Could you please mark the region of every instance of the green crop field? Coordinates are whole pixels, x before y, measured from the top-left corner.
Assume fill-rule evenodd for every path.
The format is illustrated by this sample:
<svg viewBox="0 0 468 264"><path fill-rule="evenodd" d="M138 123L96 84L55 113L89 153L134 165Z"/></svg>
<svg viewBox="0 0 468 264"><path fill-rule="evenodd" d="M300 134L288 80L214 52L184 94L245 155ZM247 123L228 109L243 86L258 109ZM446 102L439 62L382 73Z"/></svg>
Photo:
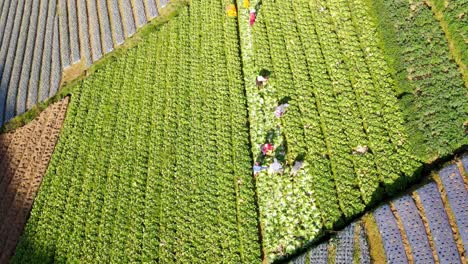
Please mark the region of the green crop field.
<svg viewBox="0 0 468 264"><path fill-rule="evenodd" d="M464 76L465 84L468 83L468 71L467 67L468 61L468 17L466 13L468 10L468 0L431 0L426 3L430 4L435 16L440 23L444 31L454 58L459 66L461 71Z"/></svg>
<svg viewBox="0 0 468 264"><path fill-rule="evenodd" d="M82 83L74 92L64 128L22 239L12 263L84 262L88 263L156 261L162 263L186 262L191 263L252 263L260 261L260 247L257 228L257 215L254 199L254 187L250 172L251 160L248 145L247 115L240 64L236 20L225 16L223 1L205 1L196 3L122 57L108 64ZM200 23L206 16L211 18L208 22Z"/></svg>
<svg viewBox="0 0 468 264"><path fill-rule="evenodd" d="M283 254L311 239L324 227L330 228L343 216L349 218L363 211L366 206L381 197L380 186L384 186L390 193L410 180L419 165L408 150L408 142L401 111L394 93L395 85L382 51L377 45L376 27L362 1L331 1L305 1L285 2L263 1L258 21L253 31L253 42L255 71L260 72L263 68L271 72L271 81L268 87L260 90L254 86L250 91L250 100L254 127L253 140L258 146L264 141L268 130L281 129L275 144L284 145L287 150L285 160L286 166L292 166L297 158L304 156L305 169L293 178L288 171L282 175L271 176L264 173L256 177L259 196L260 218L264 224L264 244L268 251ZM283 118L276 118L272 110L283 100L290 97L288 110ZM353 151L360 146L369 148L366 153L360 154Z"/></svg>
<svg viewBox="0 0 468 264"><path fill-rule="evenodd" d="M422 167L441 157L450 155L467 145L468 105L464 69L463 21L453 20L462 5L442 8L435 0L432 7L416 0L324 0L264 1L194 0L178 9L177 15L145 32L134 46L106 60L90 74L69 87L71 99L62 131L26 226L11 263L267 263L278 261L317 241L328 232L342 227L387 197L396 195L418 180ZM251 8L256 8L257 16L254 25L248 23ZM269 79L263 84L255 80L260 74ZM450 26L446 31L442 25L440 13Z"/></svg>
<svg viewBox="0 0 468 264"><path fill-rule="evenodd" d="M448 43L440 24L433 15L430 8L421 1L412 1L394 0L390 1L376 0L372 1L366 0L373 3L376 17L380 20L379 27L384 37L383 40L388 60L394 68L395 80L398 84L398 91L408 131L412 135L411 142L414 153L426 161L435 159L450 153L456 148L464 144L468 144L467 130L468 108L466 103L467 89L466 85L450 51ZM463 49L463 45L457 47Z"/></svg>

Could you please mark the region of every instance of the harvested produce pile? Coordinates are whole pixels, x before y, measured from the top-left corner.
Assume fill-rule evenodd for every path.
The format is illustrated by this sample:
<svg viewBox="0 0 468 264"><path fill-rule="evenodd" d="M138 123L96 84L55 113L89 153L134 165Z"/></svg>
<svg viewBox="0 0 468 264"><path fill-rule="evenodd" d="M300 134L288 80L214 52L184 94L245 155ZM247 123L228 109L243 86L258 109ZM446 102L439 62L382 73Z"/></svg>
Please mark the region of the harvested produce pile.
<svg viewBox="0 0 468 264"><path fill-rule="evenodd" d="M398 84L406 125L411 136L412 150L425 161L431 161L439 157L450 153L464 144L468 144L468 138L466 134L468 122L467 89L455 62L451 57L448 44L440 25L429 7L419 0L378 0L373 2L376 16L379 20L388 59L395 69L395 78Z"/></svg>
<svg viewBox="0 0 468 264"><path fill-rule="evenodd" d="M211 263L258 263L260 259L260 245L258 240L257 215L254 200L254 187L250 171L251 159L249 153L246 103L243 90L237 33L237 19L225 17L223 0L193 2L190 7L117 60L113 61L82 82L73 95L63 131L21 241L12 263L39 263L77 261L88 263L108 262Z"/></svg>
<svg viewBox="0 0 468 264"><path fill-rule="evenodd" d="M12 254L18 241L32 206L35 197L47 168L50 159L59 135L60 129L65 118L68 102L68 98L51 105L34 120L27 125L5 134L0 134L0 263L6 263Z"/></svg>
<svg viewBox="0 0 468 264"><path fill-rule="evenodd" d="M338 263L372 263L389 263L466 263L465 256L468 244L468 234L466 230L468 223L467 212L465 202L468 198L468 190L463 186L467 180L468 162L468 156L466 156L457 164L448 165L433 176L437 180L424 185L409 195L405 195L379 207L372 213L355 222L326 241L315 246L305 253L295 258L292 263L299 264L312 263L317 264Z"/></svg>
<svg viewBox="0 0 468 264"><path fill-rule="evenodd" d="M287 2L262 1L253 30L253 65L251 72L268 75L268 83L264 86L247 86L251 123L254 156L260 153L261 144L269 143L275 146L275 155L284 169L284 173L272 175L265 170L256 175L261 221L263 228L264 247L272 260L278 255L292 252L295 248L312 239L324 229L330 229L344 218L350 218L363 211L370 204L378 200L382 194L381 185L390 194L406 186L417 169L418 163L411 154L400 108L394 93L395 87L389 66L385 63L383 51L377 44L376 23L369 17L370 7L363 0L347 1L338 0L320 1L301 1ZM275 108L287 102L289 106L282 117L275 115ZM304 168L292 173L293 166L302 163ZM261 153L257 160L262 166L263 158Z"/></svg>

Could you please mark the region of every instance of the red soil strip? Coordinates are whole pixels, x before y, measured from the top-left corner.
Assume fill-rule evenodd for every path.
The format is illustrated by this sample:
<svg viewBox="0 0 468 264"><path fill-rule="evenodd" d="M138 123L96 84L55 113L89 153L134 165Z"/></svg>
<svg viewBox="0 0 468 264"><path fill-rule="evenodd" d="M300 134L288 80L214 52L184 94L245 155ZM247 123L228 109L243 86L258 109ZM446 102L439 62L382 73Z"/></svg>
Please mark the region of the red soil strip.
<svg viewBox="0 0 468 264"><path fill-rule="evenodd" d="M59 135L60 130L64 120L69 100L69 98L66 98L61 101L51 105L41 113L38 117L28 124L13 131L0 135L0 263L7 263L14 252L16 245L23 230L43 176L45 173Z"/></svg>

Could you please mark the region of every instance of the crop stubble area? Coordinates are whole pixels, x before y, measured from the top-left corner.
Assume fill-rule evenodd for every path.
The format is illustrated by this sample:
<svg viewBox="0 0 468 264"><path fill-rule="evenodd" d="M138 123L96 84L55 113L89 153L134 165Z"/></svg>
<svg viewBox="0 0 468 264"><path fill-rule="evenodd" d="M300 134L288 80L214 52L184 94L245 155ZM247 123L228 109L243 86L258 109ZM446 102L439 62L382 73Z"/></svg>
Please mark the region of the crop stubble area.
<svg viewBox="0 0 468 264"><path fill-rule="evenodd" d="M448 71L454 79L449 87L454 104L440 105L443 114L425 114L423 106L434 107L442 88L439 81L433 85L409 78L411 85L403 82L412 72L403 73L419 61L388 52L392 43L399 49L407 42L402 38L391 43L381 42L385 34L397 34L384 26L389 20L378 21L374 8L368 0L263 1L257 8L258 16L254 27L248 25L249 7L255 7L255 1L238 1L239 18L226 16L226 0L194 1L177 16L150 34L135 47L104 65L74 88L63 130L12 263L81 261L87 263L105 262L214 263L258 263L262 258L271 261L290 253L323 234L324 230L339 227L377 202L385 195L398 193L416 178L420 164L435 152L445 155L467 140L463 135L463 122L466 118L463 84L455 62L451 61L441 29L433 24L430 32L439 35L435 47L445 47L443 59L430 76L436 80ZM261 150L264 143L273 144L282 173L261 172L252 177L252 164L269 166L274 157L265 157ZM414 91L429 91L429 98L414 92L412 108L397 100L401 89L410 94ZM256 87L255 78L262 70L269 72L268 85ZM287 102L289 106L282 117L275 116L276 107ZM412 8L396 0L390 0L403 11ZM452 137L449 149L445 148L443 136ZM427 6L416 5L426 16L430 10ZM292 170L297 161L304 165L297 171ZM417 122L426 122L426 127L414 128ZM410 43L416 47L422 44L417 39ZM387 3L385 11L396 7ZM401 30L411 26L402 22Z"/></svg>
<svg viewBox="0 0 468 264"><path fill-rule="evenodd" d="M50 106L44 111L34 120L27 125L10 132L0 135L0 263L4 263L9 259L13 252L22 232L33 203L50 159L52 155L65 115L69 99L67 98Z"/></svg>

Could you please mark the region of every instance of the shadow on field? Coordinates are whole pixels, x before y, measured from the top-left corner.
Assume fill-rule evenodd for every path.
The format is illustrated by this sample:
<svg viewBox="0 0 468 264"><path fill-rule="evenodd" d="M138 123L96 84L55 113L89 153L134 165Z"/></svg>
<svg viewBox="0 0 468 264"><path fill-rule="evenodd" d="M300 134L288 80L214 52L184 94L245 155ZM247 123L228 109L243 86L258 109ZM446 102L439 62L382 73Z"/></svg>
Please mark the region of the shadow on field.
<svg viewBox="0 0 468 264"><path fill-rule="evenodd" d="M63 262L58 262L53 259L53 252L46 252L42 249L40 244L39 244L32 238L28 237L26 233L22 233L21 240L22 247L16 249L16 246L11 250L9 254L4 254L0 260L0 264L7 263L39 263L43 264L50 263L65 263Z"/></svg>
<svg viewBox="0 0 468 264"><path fill-rule="evenodd" d="M11 197L16 197L18 190L17 186L11 184L11 183L15 173L13 163L15 162L14 157L15 144L9 144L5 134L1 134L0 137L0 263L7 263L12 255L16 246L19 237L23 229L23 226L18 224L15 218L21 210L21 203L10 203ZM12 132L7 136L14 136Z"/></svg>
<svg viewBox="0 0 468 264"><path fill-rule="evenodd" d="M41 134L36 135L32 133L31 127L23 127L7 133L0 134L0 263L8 263L15 251L15 249L28 219L34 198L42 179L42 174L41 167L38 161L43 158L37 150L40 149L40 145L37 141Z"/></svg>
<svg viewBox="0 0 468 264"><path fill-rule="evenodd" d="M23 164L22 160L31 156L31 153L26 151L28 143L30 143L30 138L25 139L21 136L28 132L22 129L18 129L11 132L0 135L0 263L8 263L13 255L16 247L29 215L34 194L31 194L31 186L34 186L33 181L27 177L31 172L27 164Z"/></svg>
<svg viewBox="0 0 468 264"><path fill-rule="evenodd" d="M14 252L27 221L35 198L55 148L65 116L68 105L69 98L67 97L62 100L51 105L29 122L9 132L0 134L0 264L8 263ZM43 243L47 241L33 241L25 236L22 240L25 252L17 254L28 258L17 261L21 263L48 263L40 260L48 260L41 257L42 251L35 250L33 246L38 246L41 250L44 246L35 242ZM28 257L37 255L38 259Z"/></svg>

